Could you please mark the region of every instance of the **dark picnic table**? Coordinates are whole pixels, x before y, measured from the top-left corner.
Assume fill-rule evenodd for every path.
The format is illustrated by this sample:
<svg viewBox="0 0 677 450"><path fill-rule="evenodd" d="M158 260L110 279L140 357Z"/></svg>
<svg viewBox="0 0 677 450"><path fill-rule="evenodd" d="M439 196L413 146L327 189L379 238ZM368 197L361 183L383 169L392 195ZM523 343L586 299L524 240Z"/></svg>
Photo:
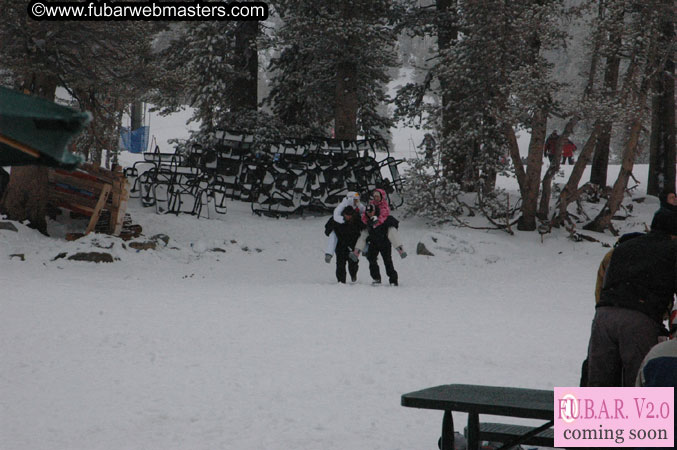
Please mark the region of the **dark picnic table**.
<svg viewBox="0 0 677 450"><path fill-rule="evenodd" d="M552 432L554 413L554 391L518 388L460 384L452 384L433 387L403 395L401 399L402 406L416 408L440 410L444 411L441 442L441 450L453 450L454 430L452 411L468 412L467 437L469 450L479 449L479 442L485 437L491 437L505 444L502 448L508 448L523 443L533 443L537 445L553 447L554 440ZM480 424L479 414L547 420L547 422L537 427L502 424Z"/></svg>

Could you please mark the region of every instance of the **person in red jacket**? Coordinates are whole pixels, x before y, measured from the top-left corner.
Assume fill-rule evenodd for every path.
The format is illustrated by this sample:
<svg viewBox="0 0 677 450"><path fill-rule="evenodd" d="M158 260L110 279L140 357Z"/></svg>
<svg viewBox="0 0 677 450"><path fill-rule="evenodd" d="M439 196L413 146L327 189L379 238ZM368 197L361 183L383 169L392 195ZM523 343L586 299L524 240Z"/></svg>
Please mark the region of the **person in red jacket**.
<svg viewBox="0 0 677 450"><path fill-rule="evenodd" d="M370 218L364 213L362 217L363 224L370 224L375 228L382 227L387 229L387 238L399 254L401 258L405 258L407 254L403 247L398 231L398 221L391 216L386 192L382 189L375 189L372 195L372 199L370 203L378 208L379 214ZM366 240L366 233L363 233L356 246L355 255L359 256L360 252L364 251Z"/></svg>
<svg viewBox="0 0 677 450"><path fill-rule="evenodd" d="M377 217L375 225L376 226L382 225L389 216L390 214L390 209L385 191L382 189L375 189L372 194L372 198L370 204L377 206L380 212ZM363 214L362 219L365 224L367 224L367 216Z"/></svg>
<svg viewBox="0 0 677 450"><path fill-rule="evenodd" d="M573 157L574 153L577 149L576 145L572 141L567 138L563 146L562 151L562 160L561 164L565 166L567 159L570 165L574 165L574 159Z"/></svg>

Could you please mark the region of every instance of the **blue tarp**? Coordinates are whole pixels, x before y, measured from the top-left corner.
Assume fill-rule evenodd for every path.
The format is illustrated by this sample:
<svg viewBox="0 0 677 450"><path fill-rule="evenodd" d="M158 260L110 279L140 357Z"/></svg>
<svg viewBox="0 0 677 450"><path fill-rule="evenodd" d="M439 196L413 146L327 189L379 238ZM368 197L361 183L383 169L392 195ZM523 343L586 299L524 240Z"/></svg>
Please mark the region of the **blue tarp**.
<svg viewBox="0 0 677 450"><path fill-rule="evenodd" d="M120 146L121 150L126 150L132 153L142 153L147 150L149 133L149 126L144 126L132 131L131 131L126 127L121 128L121 142Z"/></svg>

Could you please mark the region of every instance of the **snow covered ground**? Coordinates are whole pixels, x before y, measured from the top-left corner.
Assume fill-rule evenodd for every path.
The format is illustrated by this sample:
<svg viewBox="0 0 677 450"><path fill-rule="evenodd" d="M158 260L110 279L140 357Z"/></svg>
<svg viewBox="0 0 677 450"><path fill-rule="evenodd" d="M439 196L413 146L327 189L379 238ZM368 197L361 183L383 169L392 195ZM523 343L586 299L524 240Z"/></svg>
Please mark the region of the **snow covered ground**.
<svg viewBox="0 0 677 450"><path fill-rule="evenodd" d="M0 230L0 354L0 448L10 450L130 450L295 449L354 450L436 448L442 413L400 407L401 394L440 384L467 383L545 388L576 385L589 334L596 268L606 249L596 242L573 243L558 229L541 239L537 233L515 233L428 226L418 218L403 219L401 232L410 257L395 260L401 286L371 287L366 261L362 259L357 285L337 285L332 264L323 263L324 216L276 220L252 215L248 204L230 202L227 214L210 220L160 215L132 200L128 208L135 222L141 224L146 238L162 232L171 238L167 246L140 252L107 235L92 235L71 243L57 237L66 230L53 223L50 228L57 238L47 238L17 223L18 232ZM633 216L620 226L624 231L643 230L657 206L656 198L634 204ZM94 250L111 252L118 260L107 265L54 259L58 254ZM436 256L415 256L416 243L424 241ZM502 186L515 189L515 180L500 179ZM647 167L640 167L634 175L644 181ZM613 243L612 235L597 235L600 240ZM464 424L465 415L457 415L456 424Z"/></svg>
<svg viewBox="0 0 677 450"><path fill-rule="evenodd" d="M355 450L437 448L442 412L401 408L401 394L440 384L469 383L546 388L577 385L581 360L585 356L592 314L595 273L605 250L599 243L574 243L559 229L541 239L538 233L515 233L428 226L422 219L402 217L401 233L410 256L394 263L400 275L400 287L372 287L364 258L356 285L337 285L332 264L323 263L325 216L274 220L252 215L248 204L230 201L227 214L210 220L161 215L131 199L128 209L135 223L143 225L143 241L161 232L171 239L156 250L136 251L117 238L94 234L70 243L61 238L73 224L50 223L51 239L17 223L18 232L0 231L0 450L250 450ZM151 131L160 143L187 136L185 114L171 119L151 118ZM656 198L634 204L633 216L618 226L624 231L643 230L657 206ZM421 131L401 129L394 132L396 158L413 156L411 142L420 143ZM106 251L118 259L110 264L70 261L56 256L80 251ZM416 243L423 241L436 256L415 256ZM500 178L499 185L515 192L516 180ZM638 167L634 175L645 181L646 167ZM123 153L122 162L130 164L136 156ZM601 242L615 242L611 235L598 235ZM615 179L618 167L610 169L609 180ZM455 423L464 424L464 414Z"/></svg>

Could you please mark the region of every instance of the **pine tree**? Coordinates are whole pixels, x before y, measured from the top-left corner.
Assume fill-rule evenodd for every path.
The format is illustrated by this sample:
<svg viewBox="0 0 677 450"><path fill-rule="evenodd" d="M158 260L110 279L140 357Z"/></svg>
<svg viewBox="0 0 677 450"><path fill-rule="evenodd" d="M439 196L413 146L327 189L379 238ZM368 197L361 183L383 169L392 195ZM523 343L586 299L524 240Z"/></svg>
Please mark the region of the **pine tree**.
<svg viewBox="0 0 677 450"><path fill-rule="evenodd" d="M617 96L618 82L620 67L624 21L626 5L624 1L608 2L599 0L598 9L598 19L595 32L602 37L598 49L594 49L605 59L603 84L600 95L602 101L614 102ZM605 188L607 183L607 171L609 160L613 121L607 119L600 123L600 132L595 147L590 175L590 183Z"/></svg>
<svg viewBox="0 0 677 450"><path fill-rule="evenodd" d="M509 151L512 156L523 200L521 229L534 229L542 160L542 150L548 113L552 103L552 94L559 86L551 79L551 66L543 55L544 51L559 43L563 34L557 23L563 13L560 1L497 1L483 2L438 0L434 14L414 10L413 30L427 32L432 30L420 21L433 20L438 41L438 57L423 84L406 86L398 95L398 117L410 118L427 114L427 119L442 137L440 145L442 175L464 190L492 190L495 174L502 169L501 160ZM519 126L532 131L532 140L526 171L523 166L516 144L515 130ZM437 104L425 102L425 96L431 93L441 100Z"/></svg>
<svg viewBox="0 0 677 450"><path fill-rule="evenodd" d="M675 69L674 58L672 54L666 54L664 60L657 64L659 69L654 81L652 107L652 117L650 145L650 157L649 176L647 186L647 194L658 196L662 191L675 192L675 161L676 157L675 142ZM663 13L660 18L658 26L660 35L659 40L661 47L670 47L675 40L674 19L674 2L670 0L663 0L661 4Z"/></svg>
<svg viewBox="0 0 677 450"><path fill-rule="evenodd" d="M621 168L606 203L598 215L583 228L600 232L612 227L611 220L623 201L625 191L637 157L641 150L639 143L647 110L647 103L652 94L652 88L663 72L666 64L673 56L674 36L669 36L665 31L665 17L672 17L672 3L661 0L639 1L626 1L625 8L627 17L624 22L623 45L622 54L626 55L627 65L619 91L620 99L621 119L624 123L626 130L621 158Z"/></svg>
<svg viewBox="0 0 677 450"><path fill-rule="evenodd" d="M216 130L247 131L255 127L258 102L257 98L258 61L257 42L260 24L254 21L239 22L195 21L172 27L169 45L155 56L159 69L155 82L156 89L151 97L152 101L161 107L163 113L174 112L187 104L194 108L195 112L191 120L200 122L199 136L205 136Z"/></svg>
<svg viewBox="0 0 677 450"><path fill-rule="evenodd" d="M389 81L388 68L395 65L395 35L392 23L398 13L393 0L339 0L331 2L318 2L314 0L286 0L280 2L279 8L282 24L275 37L280 54L272 61L271 68L275 71L269 101L274 115L282 125L284 133L297 136L318 135L328 136L333 121L336 139L356 139L358 134L367 137L381 137L391 124L390 119L382 115L378 107L386 101L385 85Z"/></svg>

